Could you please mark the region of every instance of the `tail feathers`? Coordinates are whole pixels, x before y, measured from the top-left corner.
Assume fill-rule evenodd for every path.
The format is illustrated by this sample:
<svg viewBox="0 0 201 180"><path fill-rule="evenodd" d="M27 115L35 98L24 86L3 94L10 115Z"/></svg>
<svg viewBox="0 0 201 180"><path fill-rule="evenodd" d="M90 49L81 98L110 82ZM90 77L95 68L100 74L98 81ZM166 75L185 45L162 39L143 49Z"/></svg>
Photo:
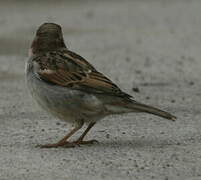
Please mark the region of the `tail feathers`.
<svg viewBox="0 0 201 180"><path fill-rule="evenodd" d="M176 119L176 117L167 112L161 110L154 107L143 104L137 102L133 102L130 106L129 104L129 108L131 108L135 110L136 111L140 112L144 112L156 115L170 120L175 121Z"/></svg>

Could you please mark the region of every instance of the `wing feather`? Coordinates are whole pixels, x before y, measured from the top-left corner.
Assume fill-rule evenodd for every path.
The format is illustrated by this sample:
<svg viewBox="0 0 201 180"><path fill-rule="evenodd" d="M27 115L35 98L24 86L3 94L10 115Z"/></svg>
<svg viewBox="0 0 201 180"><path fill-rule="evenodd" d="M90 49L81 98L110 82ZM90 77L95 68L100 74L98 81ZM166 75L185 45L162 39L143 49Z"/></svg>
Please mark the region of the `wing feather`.
<svg viewBox="0 0 201 180"><path fill-rule="evenodd" d="M98 93L110 95L114 96L118 96L122 97L131 98L131 96L120 90L120 88L116 85L109 79L101 73L97 71L94 67L83 58L80 56L70 51L66 50L65 52L59 52L55 53L44 56L40 58L36 58L39 62L40 66L40 70L38 72L40 78L52 84L52 83L56 85L62 86L89 92L94 93ZM54 62L54 66L52 66L52 62Z"/></svg>

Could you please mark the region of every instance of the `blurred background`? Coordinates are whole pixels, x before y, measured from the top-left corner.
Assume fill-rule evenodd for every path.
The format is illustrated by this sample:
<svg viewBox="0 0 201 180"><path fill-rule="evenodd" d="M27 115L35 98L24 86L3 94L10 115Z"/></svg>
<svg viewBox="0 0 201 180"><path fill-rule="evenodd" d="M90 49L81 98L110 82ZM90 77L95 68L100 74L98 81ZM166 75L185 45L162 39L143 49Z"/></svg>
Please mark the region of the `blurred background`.
<svg viewBox="0 0 201 180"><path fill-rule="evenodd" d="M201 109L200 93L201 61L201 0L127 0L123 1L113 0L95 1L91 0L61 1L10 1L0 1L0 133L0 179L76 179L112 179L169 179L200 178L201 166L201 124L200 119ZM134 96L136 100L162 108L178 116L178 121L174 123L148 115L140 115L132 114L121 117L111 117L97 125L89 136L99 140L101 144L90 147L82 147L75 149L42 150L34 148L36 143L54 142L61 137L68 130L66 124L55 119L44 113L32 100L26 88L24 70L28 50L38 27L45 22L54 22L62 26L66 44L68 48L84 57L98 69L118 84L120 88Z"/></svg>

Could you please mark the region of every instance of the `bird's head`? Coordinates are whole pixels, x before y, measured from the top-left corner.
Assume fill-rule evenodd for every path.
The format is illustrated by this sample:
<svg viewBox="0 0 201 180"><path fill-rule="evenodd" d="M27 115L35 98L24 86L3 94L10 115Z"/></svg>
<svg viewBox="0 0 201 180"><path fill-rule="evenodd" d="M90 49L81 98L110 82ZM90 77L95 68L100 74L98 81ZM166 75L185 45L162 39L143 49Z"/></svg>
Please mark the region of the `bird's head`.
<svg viewBox="0 0 201 180"><path fill-rule="evenodd" d="M49 51L54 51L59 49L66 48L63 37L61 26L57 24L53 23L43 23L38 29L36 33L36 35L32 43L31 48L32 54L48 52Z"/></svg>

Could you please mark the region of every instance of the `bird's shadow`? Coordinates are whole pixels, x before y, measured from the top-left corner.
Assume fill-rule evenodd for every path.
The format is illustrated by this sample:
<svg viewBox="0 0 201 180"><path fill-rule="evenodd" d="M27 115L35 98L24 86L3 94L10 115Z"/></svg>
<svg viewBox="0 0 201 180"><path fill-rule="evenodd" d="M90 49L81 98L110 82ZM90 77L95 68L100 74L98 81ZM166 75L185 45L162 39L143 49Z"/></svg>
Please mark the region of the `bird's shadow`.
<svg viewBox="0 0 201 180"><path fill-rule="evenodd" d="M139 139L129 140L131 139L121 140L110 140L100 141L97 143L96 143L89 145L85 145L81 147L90 147L88 146L103 148L132 148L136 149L153 148L166 148L170 146L174 146L179 145L181 144L177 141L172 139L143 139L137 138Z"/></svg>

